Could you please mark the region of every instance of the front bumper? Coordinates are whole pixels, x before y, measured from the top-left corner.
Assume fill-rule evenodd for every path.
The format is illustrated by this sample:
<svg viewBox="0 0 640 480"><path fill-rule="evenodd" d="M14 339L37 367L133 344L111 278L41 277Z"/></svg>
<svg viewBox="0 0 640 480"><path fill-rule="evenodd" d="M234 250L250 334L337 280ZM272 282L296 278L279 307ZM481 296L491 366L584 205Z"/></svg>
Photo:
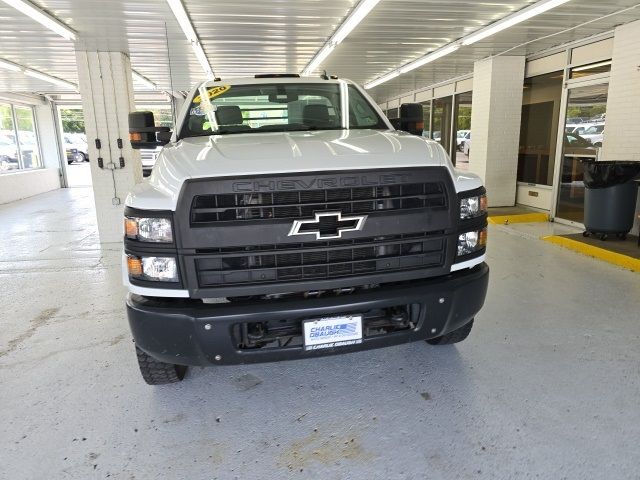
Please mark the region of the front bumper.
<svg viewBox="0 0 640 480"><path fill-rule="evenodd" d="M156 359L168 363L187 365L236 364L266 362L343 353L382 347L437 337L455 330L469 322L483 306L488 286L489 268L484 262L474 268L439 277L339 296L302 299L287 299L238 303L206 304L188 299L159 299L130 294L127 300L128 319L137 346ZM306 319L361 312L400 305L411 305L417 313L414 327L379 336L365 337L361 344L319 350L305 351L301 346L255 349L240 349L234 339L238 324L249 322L286 321L302 321Z"/></svg>

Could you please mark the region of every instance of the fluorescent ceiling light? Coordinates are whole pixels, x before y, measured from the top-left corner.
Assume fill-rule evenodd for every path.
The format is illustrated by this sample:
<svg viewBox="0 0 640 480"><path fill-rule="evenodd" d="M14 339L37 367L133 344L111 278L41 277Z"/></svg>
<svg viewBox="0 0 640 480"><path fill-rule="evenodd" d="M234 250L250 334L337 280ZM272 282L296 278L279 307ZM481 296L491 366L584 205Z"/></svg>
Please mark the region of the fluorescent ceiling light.
<svg viewBox="0 0 640 480"><path fill-rule="evenodd" d="M330 54L334 50L335 46L334 44L325 44L321 49L314 57L304 70L303 72L303 76L310 75Z"/></svg>
<svg viewBox="0 0 640 480"><path fill-rule="evenodd" d="M24 14L66 39L72 41L76 40L76 32L64 24L54 17L48 14L28 1L22 0L2 0L7 4Z"/></svg>
<svg viewBox="0 0 640 480"><path fill-rule="evenodd" d="M380 0L361 0L341 25L340 25L331 38L332 42L336 45L340 44L351 32L370 12Z"/></svg>
<svg viewBox="0 0 640 480"><path fill-rule="evenodd" d="M403 66L398 69L401 74L406 73L454 52L460 48L460 44L451 44L426 55Z"/></svg>
<svg viewBox="0 0 640 480"><path fill-rule="evenodd" d="M214 77L214 75L208 60L204 51L200 43L198 42L192 42L191 46L201 66L205 72L206 76L210 79Z"/></svg>
<svg viewBox="0 0 640 480"><path fill-rule="evenodd" d="M22 69L19 65L3 60L0 59L0 68L1 68L16 72L20 72L23 70Z"/></svg>
<svg viewBox="0 0 640 480"><path fill-rule="evenodd" d="M181 28L187 39L190 43L193 50L207 77L211 79L214 75L211 67L194 28L181 0L166 0Z"/></svg>
<svg viewBox="0 0 640 480"><path fill-rule="evenodd" d="M399 76L401 72L397 69L387 74L364 85L365 90L366 89L370 89L375 87L390 80Z"/></svg>
<svg viewBox="0 0 640 480"><path fill-rule="evenodd" d="M190 42L197 42L198 38L188 15L181 1L182 0L166 0L171 9L174 15L185 35Z"/></svg>
<svg viewBox="0 0 640 480"><path fill-rule="evenodd" d="M408 72L445 56L459 49L460 47L459 43L454 43L441 48L423 56L394 70L391 72L364 85L364 89L370 89Z"/></svg>
<svg viewBox="0 0 640 480"><path fill-rule="evenodd" d="M361 0L336 30L326 43L317 53L303 70L302 75L310 75L324 61L337 45L339 45L370 12L377 4L381 0Z"/></svg>
<svg viewBox="0 0 640 480"><path fill-rule="evenodd" d="M36 70L30 69L18 64L0 59L0 67L11 71L23 73L28 76L67 88L70 88L77 91L77 85L72 83Z"/></svg>
<svg viewBox="0 0 640 480"><path fill-rule="evenodd" d="M133 70L132 69L132 74L134 81L136 81L144 85L150 89L155 90L157 89L157 85L148 79L137 72Z"/></svg>
<svg viewBox="0 0 640 480"><path fill-rule="evenodd" d="M543 0L536 3L483 28L478 31L467 36L462 39L462 44L466 46L474 43L524 21L570 1L571 0Z"/></svg>
<svg viewBox="0 0 640 480"><path fill-rule="evenodd" d="M369 89L386 82L400 75L420 67L435 60L443 57L459 49L461 45L469 45L535 16L568 2L569 0L543 0L534 4L483 28L478 31L467 36L458 41L449 44L439 49L402 66L391 72L364 85L365 89Z"/></svg>
<svg viewBox="0 0 640 480"><path fill-rule="evenodd" d="M35 70L25 69L24 73L29 76L43 81L67 88L77 90L78 86L74 84L53 76L36 71Z"/></svg>
<svg viewBox="0 0 640 480"><path fill-rule="evenodd" d="M605 61L604 61L587 65L579 67L576 67L572 68L572 71L577 72L588 70L599 67L609 65L611 65L612 62L609 60Z"/></svg>

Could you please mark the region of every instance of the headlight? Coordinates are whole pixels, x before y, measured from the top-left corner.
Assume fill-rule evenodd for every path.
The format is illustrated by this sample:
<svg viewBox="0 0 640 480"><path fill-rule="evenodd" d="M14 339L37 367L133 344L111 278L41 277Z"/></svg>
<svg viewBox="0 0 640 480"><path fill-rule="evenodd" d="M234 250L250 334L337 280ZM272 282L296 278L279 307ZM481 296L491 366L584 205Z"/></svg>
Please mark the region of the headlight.
<svg viewBox="0 0 640 480"><path fill-rule="evenodd" d="M459 235L458 239L457 256L465 256L476 252L484 248L487 242L487 228L481 229L483 230L466 232Z"/></svg>
<svg viewBox="0 0 640 480"><path fill-rule="evenodd" d="M159 217L155 218L133 217L126 216L125 219L125 234L127 238L138 240L144 242L169 243L173 241L171 219Z"/></svg>
<svg viewBox="0 0 640 480"><path fill-rule="evenodd" d="M475 196L462 198L460 202L460 219L468 219L477 217L482 215L487 212L487 199L486 194Z"/></svg>
<svg viewBox="0 0 640 480"><path fill-rule="evenodd" d="M128 272L130 277L141 280L167 282L178 282L179 280L176 259L173 257L138 257L131 255L127 255L127 262Z"/></svg>

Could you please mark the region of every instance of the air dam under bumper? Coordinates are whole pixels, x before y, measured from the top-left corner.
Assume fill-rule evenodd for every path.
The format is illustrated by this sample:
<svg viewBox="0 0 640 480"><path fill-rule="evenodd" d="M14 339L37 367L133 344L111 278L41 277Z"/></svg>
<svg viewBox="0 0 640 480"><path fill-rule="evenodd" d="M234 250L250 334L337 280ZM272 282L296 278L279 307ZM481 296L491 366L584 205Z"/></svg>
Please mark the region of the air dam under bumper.
<svg viewBox="0 0 640 480"><path fill-rule="evenodd" d="M470 321L483 306L488 286L489 267L484 263L473 268L445 276L338 296L303 299L287 299L238 303L205 304L191 300L170 300L143 297L130 294L127 300L128 319L137 346L153 357L163 362L186 365L234 364L267 362L344 353L388 346L437 337L457 329ZM276 348L239 349L234 343L233 329L238 323L289 320L300 320L354 313L399 305L418 305L418 317L415 327L378 336L364 337L361 344L307 351L300 346Z"/></svg>

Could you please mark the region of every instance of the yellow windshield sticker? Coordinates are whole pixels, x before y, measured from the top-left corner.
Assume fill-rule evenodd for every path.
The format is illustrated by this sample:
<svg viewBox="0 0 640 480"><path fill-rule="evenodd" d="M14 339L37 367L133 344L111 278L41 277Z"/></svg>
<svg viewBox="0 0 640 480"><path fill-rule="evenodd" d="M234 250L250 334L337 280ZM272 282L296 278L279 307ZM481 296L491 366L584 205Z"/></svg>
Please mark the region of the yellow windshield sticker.
<svg viewBox="0 0 640 480"><path fill-rule="evenodd" d="M208 89L207 92L208 99L211 99L216 97L224 93L232 87L228 85L219 85L221 86L216 86ZM196 96L193 101L195 103L201 103L201 95Z"/></svg>

